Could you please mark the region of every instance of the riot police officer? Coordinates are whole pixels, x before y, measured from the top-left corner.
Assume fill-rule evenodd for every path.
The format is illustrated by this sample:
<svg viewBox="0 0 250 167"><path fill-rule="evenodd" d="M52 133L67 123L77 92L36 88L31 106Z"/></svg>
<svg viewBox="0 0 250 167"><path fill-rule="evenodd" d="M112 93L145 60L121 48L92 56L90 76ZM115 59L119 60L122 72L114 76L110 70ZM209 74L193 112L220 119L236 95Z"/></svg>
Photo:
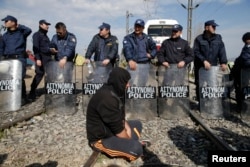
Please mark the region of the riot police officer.
<svg viewBox="0 0 250 167"><path fill-rule="evenodd" d="M55 55L55 60L59 62L59 66L62 68L64 67L67 61L72 62L74 58L75 54L76 42L77 44L76 38L74 34L67 31L65 23L59 22L55 25L56 30L56 34L52 37L51 44L51 50Z"/></svg>
<svg viewBox="0 0 250 167"><path fill-rule="evenodd" d="M125 36L123 40L123 47L124 55L128 64L128 69L131 75L131 85L138 85L142 86L146 83L148 78L147 75L149 73L149 66L150 60L155 58L157 49L156 50L156 45L152 38L143 32L145 26L145 22L141 19L137 19L134 24L134 32ZM135 79L139 70L140 72L139 68L144 68L143 73L143 74L147 74L146 75L142 77L142 73L137 75L141 75L141 78L140 83L135 83Z"/></svg>
<svg viewBox="0 0 250 167"><path fill-rule="evenodd" d="M51 52L49 47L50 45L50 40L47 34L49 27L50 23L49 23L45 20L40 20L39 23L39 30L35 33L33 35L33 50L35 57L36 61L35 68L35 73L36 73L31 85L31 90L29 95L29 99L34 100L35 100L36 96L36 92L35 92L37 87L41 81L43 76L44 76L45 71L45 67L48 62L52 60L51 56Z"/></svg>
<svg viewBox="0 0 250 167"><path fill-rule="evenodd" d="M195 76L196 92L196 97L198 101L199 99L199 70L202 66L203 67L207 70L208 70L212 67L210 66L217 66L219 62L222 71L225 71L227 68L227 57L224 43L220 34L215 33L216 29L218 25L214 20L209 20L205 22L204 27L204 32L196 37L194 41L194 47L193 45L194 54L195 58L194 59Z"/></svg>
<svg viewBox="0 0 250 167"><path fill-rule="evenodd" d="M236 99L238 110L240 113L242 109L242 103L244 99L242 90L242 81L241 70L244 69L249 69L250 67L250 32L246 32L242 37L242 41L244 42L244 45L240 54L235 60L234 63L234 65L231 71L231 76L233 77L235 90L236 95Z"/></svg>
<svg viewBox="0 0 250 167"><path fill-rule="evenodd" d="M17 59L22 62L22 104L23 106L26 102L27 104L26 93L26 87L24 77L25 79L26 71L26 60L27 56L26 49L26 45L27 37L31 34L32 30L30 28L20 24L18 24L17 20L14 16L8 15L6 17L1 20L5 22L5 27L7 28L7 32L4 33L1 42L0 47L1 45L0 52L0 56L4 56L5 59Z"/></svg>
<svg viewBox="0 0 250 167"><path fill-rule="evenodd" d="M118 40L116 36L112 35L111 34L111 26L107 23L101 23L103 24L99 26L99 33L95 35L94 36L89 45L86 54L86 61L88 64L94 52L95 56L94 54L94 60L97 61L102 61L102 64L105 66L109 64L110 62L113 66L118 56Z"/></svg>
<svg viewBox="0 0 250 167"><path fill-rule="evenodd" d="M183 28L180 24L175 24L172 29L172 33L170 38L163 41L163 42L159 51L158 51L156 56L157 56L159 64L163 65L164 67L169 68L171 64L176 64L178 68L184 68L190 63L193 61L194 57L193 51L186 40L182 39L181 36ZM180 73L178 78L175 82L179 84L183 84L185 73ZM166 84L172 82L168 75L164 77L164 79L163 83Z"/></svg>
<svg viewBox="0 0 250 167"><path fill-rule="evenodd" d="M52 38L50 46L50 50L54 56L54 61L49 62L46 66L46 90L47 92L45 96L46 97L45 102L45 107L46 111L48 111L68 113L72 111L75 112L75 96L73 91L75 90L74 84L72 83L73 75L73 60L75 56L75 50L77 41L75 35L67 31L65 23L59 22L55 24L56 34ZM58 95L56 97L53 95ZM63 105L62 103L63 100Z"/></svg>
<svg viewBox="0 0 250 167"><path fill-rule="evenodd" d="M181 25L177 24L175 25L174 25L172 29L172 33L170 38L163 41L162 45L159 51L157 52L157 56L159 63L168 68L169 66L169 64L177 64L178 69L179 68L182 68L191 62L192 62L194 57L193 52L189 45L187 41L181 38L181 36L183 28Z"/></svg>

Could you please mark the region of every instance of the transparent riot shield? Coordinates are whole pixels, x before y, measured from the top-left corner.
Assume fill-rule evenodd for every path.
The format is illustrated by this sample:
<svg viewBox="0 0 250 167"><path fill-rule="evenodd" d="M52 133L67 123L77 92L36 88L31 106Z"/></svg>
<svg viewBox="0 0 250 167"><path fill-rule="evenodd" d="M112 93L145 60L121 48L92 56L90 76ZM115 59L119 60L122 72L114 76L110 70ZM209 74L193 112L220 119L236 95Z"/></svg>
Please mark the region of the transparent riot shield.
<svg viewBox="0 0 250 167"><path fill-rule="evenodd" d="M177 119L186 117L189 109L190 109L189 102L189 94L188 71L187 67L182 68L178 68L176 64L171 64L169 68L165 68L164 66L160 66L158 70L158 78L159 84L158 91L159 93L158 98L159 116L165 119Z"/></svg>
<svg viewBox="0 0 250 167"><path fill-rule="evenodd" d="M241 72L241 86L242 98L242 102L241 113L243 116L244 117L250 118L250 69L242 69Z"/></svg>
<svg viewBox="0 0 250 167"><path fill-rule="evenodd" d="M22 63L18 60L2 60L4 61L0 61L0 110L3 111L15 111L21 108L21 98L22 78Z"/></svg>
<svg viewBox="0 0 250 167"><path fill-rule="evenodd" d="M228 94L229 89L228 85L229 81L229 77L228 72L224 72L220 70L220 67L216 66L212 66L210 70L206 70L202 67L199 71L199 89L200 101L199 106L200 104L200 110L201 114L204 118L213 119L223 118L228 115L230 111L230 107L229 92Z"/></svg>
<svg viewBox="0 0 250 167"><path fill-rule="evenodd" d="M128 119L132 119L149 120L157 116L157 107L156 92L157 94L156 87L157 89L156 73L157 67L151 64L137 64L137 69L134 71L128 69L131 75L130 86L126 91L125 106L126 116Z"/></svg>
<svg viewBox="0 0 250 167"><path fill-rule="evenodd" d="M45 86L46 91L45 98L45 108L47 113L63 114L67 115L74 114L76 111L76 102L75 85L74 66L72 62L68 62L66 63L64 68L59 67L59 65L57 61L51 61L46 65Z"/></svg>
<svg viewBox="0 0 250 167"><path fill-rule="evenodd" d="M113 67L112 68L112 64L109 63L108 65L104 66L102 63L102 61L95 61L97 62L92 62L83 66L83 79L82 83L83 97L83 110L86 111L88 103L90 99L103 84L106 83L110 73Z"/></svg>
<svg viewBox="0 0 250 167"><path fill-rule="evenodd" d="M76 101L77 111L81 111L83 110L82 101L82 89L83 73L83 68L82 66L84 65L79 65L75 64L74 68L75 68L74 70L75 74L73 76L73 81L76 81L75 82L75 87ZM74 80L74 76L75 76L75 80Z"/></svg>

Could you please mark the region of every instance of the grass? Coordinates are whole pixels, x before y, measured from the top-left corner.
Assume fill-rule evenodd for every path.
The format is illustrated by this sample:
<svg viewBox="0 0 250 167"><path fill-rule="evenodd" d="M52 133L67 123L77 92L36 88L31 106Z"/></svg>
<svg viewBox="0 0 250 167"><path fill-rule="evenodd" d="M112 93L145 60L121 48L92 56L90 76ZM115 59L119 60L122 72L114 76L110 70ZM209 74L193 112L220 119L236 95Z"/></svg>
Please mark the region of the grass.
<svg viewBox="0 0 250 167"><path fill-rule="evenodd" d="M1 140L4 136L4 130L1 130L0 133L0 138Z"/></svg>

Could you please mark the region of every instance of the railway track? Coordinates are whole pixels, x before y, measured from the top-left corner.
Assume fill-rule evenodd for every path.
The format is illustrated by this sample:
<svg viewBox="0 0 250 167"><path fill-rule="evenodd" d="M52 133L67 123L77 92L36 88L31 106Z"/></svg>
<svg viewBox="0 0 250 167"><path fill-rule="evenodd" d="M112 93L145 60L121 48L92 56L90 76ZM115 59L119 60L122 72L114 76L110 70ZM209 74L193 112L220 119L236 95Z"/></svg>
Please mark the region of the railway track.
<svg viewBox="0 0 250 167"><path fill-rule="evenodd" d="M86 162L83 167L94 167L94 163L95 164L100 153L101 152L93 151L89 158Z"/></svg>
<svg viewBox="0 0 250 167"><path fill-rule="evenodd" d="M197 114L190 110L189 113L190 111L190 116L195 123L199 126L199 131L200 129L202 133L203 133L217 146L219 150L230 151L237 151L237 150L228 145L224 140L217 136L213 130L207 125L202 121L202 120Z"/></svg>

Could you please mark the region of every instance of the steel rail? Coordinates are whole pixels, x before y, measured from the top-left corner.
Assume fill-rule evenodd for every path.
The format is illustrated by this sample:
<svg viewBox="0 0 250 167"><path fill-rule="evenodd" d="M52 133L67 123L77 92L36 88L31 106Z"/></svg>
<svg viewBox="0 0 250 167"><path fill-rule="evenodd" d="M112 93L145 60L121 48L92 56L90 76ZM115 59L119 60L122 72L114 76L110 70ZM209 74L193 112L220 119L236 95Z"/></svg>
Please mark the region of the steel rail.
<svg viewBox="0 0 250 167"><path fill-rule="evenodd" d="M237 151L237 150L228 145L226 142L216 135L215 135L214 131L203 122L199 117L199 116L192 111L191 110L189 111L191 118L193 118L195 122L197 122L201 131L204 132L207 137L209 137L209 138L220 150L231 151Z"/></svg>
<svg viewBox="0 0 250 167"><path fill-rule="evenodd" d="M100 153L101 152L93 151L91 155L84 165L83 167L93 167Z"/></svg>

